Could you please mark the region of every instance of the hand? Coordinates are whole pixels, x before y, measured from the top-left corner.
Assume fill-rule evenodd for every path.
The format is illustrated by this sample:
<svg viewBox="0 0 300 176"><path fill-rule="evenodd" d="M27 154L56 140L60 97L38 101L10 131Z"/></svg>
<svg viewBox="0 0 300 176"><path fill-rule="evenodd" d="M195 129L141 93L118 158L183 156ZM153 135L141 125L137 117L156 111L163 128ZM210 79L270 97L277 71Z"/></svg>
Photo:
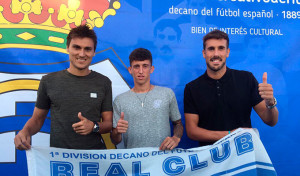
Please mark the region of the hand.
<svg viewBox="0 0 300 176"><path fill-rule="evenodd" d="M31 143L31 136L28 134L27 134L22 130L15 136L14 141L16 149L23 150L27 150L31 148L30 141Z"/></svg>
<svg viewBox="0 0 300 176"><path fill-rule="evenodd" d="M128 128L128 121L124 120L124 112L121 112L121 115L119 121L118 119L117 128L116 126L117 133L126 133Z"/></svg>
<svg viewBox="0 0 300 176"><path fill-rule="evenodd" d="M273 105L274 105L275 101L274 103L274 98L272 85L267 83L267 72L264 72L263 76L262 80L263 78L263 83L261 83L259 84L259 88L258 88L260 96L264 99L266 104L270 106Z"/></svg>
<svg viewBox="0 0 300 176"><path fill-rule="evenodd" d="M83 116L82 116L81 112L78 113L78 117L80 120L80 122L74 123L72 126L73 130L77 133L81 135L87 135L91 133L93 129L94 125L94 123Z"/></svg>
<svg viewBox="0 0 300 176"><path fill-rule="evenodd" d="M167 137L162 143L159 149L160 150L164 150L168 149L166 150L171 150L178 146L179 142L180 142L180 138L176 137L178 136L174 136L172 137Z"/></svg>

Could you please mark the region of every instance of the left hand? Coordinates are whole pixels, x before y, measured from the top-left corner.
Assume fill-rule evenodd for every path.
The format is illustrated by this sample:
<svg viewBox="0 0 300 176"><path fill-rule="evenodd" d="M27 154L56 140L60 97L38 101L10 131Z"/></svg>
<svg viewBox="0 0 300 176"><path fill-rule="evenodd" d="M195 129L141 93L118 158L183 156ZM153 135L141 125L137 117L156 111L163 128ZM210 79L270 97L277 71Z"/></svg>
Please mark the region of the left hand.
<svg viewBox="0 0 300 176"><path fill-rule="evenodd" d="M159 149L160 150L171 150L178 146L179 142L180 142L180 138L176 137L178 136L175 136L171 137L167 137L162 143Z"/></svg>
<svg viewBox="0 0 300 176"><path fill-rule="evenodd" d="M82 116L81 112L78 113L78 117L80 120L80 122L74 123L72 126L73 130L77 133L81 135L87 135L91 133L93 129L94 125L94 123L83 116Z"/></svg>
<svg viewBox="0 0 300 176"><path fill-rule="evenodd" d="M266 104L270 106L274 104L275 103L274 100L273 90L272 85L267 83L267 72L264 72L263 76L262 80L263 78L263 83L261 83L259 84L259 88L258 88L260 96L264 99Z"/></svg>

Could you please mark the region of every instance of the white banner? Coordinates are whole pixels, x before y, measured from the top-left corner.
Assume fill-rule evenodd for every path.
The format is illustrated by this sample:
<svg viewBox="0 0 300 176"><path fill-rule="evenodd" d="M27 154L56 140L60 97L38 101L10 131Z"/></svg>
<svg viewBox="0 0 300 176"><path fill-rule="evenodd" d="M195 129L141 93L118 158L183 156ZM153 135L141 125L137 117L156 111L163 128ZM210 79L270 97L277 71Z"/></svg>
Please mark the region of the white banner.
<svg viewBox="0 0 300 176"><path fill-rule="evenodd" d="M175 149L171 151L160 151L156 148L114 149L116 150L78 150L43 147L39 147L33 146L31 150L26 150L29 176L108 176L126 176L128 175L141 176L183 175L189 176L194 175L201 175L205 176L210 175L217 176L222 175L265 176L277 176L276 172L268 155L264 147L257 134L251 129L239 129L218 141L214 145L190 149Z"/></svg>

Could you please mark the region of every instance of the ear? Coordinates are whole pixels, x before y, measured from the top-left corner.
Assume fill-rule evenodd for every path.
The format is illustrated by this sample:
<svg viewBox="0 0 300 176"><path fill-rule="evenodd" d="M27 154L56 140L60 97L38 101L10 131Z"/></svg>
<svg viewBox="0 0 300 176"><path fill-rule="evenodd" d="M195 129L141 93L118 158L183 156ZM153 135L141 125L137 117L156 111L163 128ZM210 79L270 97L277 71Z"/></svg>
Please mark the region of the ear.
<svg viewBox="0 0 300 176"><path fill-rule="evenodd" d="M226 58L228 58L230 53L230 49L228 47L227 52Z"/></svg>
<svg viewBox="0 0 300 176"><path fill-rule="evenodd" d="M67 53L69 53L69 46L67 46L66 49Z"/></svg>
<svg viewBox="0 0 300 176"><path fill-rule="evenodd" d="M128 70L131 75L132 73L132 67L131 66L126 69Z"/></svg>
<svg viewBox="0 0 300 176"><path fill-rule="evenodd" d="M202 51L203 58L205 58L206 54L204 48Z"/></svg>
<svg viewBox="0 0 300 176"><path fill-rule="evenodd" d="M152 64L150 71L150 73L153 73L154 69L155 69L153 65Z"/></svg>

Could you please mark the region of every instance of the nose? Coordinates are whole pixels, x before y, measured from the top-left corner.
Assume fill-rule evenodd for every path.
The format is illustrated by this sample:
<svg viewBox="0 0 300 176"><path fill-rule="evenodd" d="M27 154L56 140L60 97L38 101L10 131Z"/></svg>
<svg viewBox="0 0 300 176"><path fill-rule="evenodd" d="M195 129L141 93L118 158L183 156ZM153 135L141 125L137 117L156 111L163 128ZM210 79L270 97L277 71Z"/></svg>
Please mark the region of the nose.
<svg viewBox="0 0 300 176"><path fill-rule="evenodd" d="M79 51L79 55L80 57L84 57L85 56L85 52L83 48L82 50Z"/></svg>
<svg viewBox="0 0 300 176"><path fill-rule="evenodd" d="M143 73L143 67L140 67L138 71L139 73Z"/></svg>
<svg viewBox="0 0 300 176"><path fill-rule="evenodd" d="M220 54L218 50L215 50L214 54L215 56L219 56Z"/></svg>

